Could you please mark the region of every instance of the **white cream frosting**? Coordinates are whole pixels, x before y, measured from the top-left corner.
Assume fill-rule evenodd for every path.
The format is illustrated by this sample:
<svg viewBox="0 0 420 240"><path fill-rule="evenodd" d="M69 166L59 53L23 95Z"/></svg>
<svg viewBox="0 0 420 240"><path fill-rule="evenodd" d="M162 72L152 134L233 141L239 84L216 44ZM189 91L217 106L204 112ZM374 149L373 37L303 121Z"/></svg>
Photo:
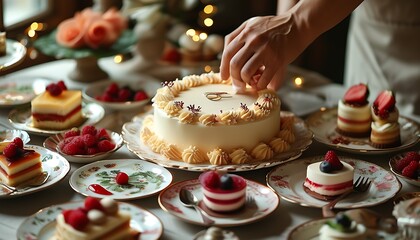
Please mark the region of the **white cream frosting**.
<svg viewBox="0 0 420 240"><path fill-rule="evenodd" d="M370 130L371 112L369 104L362 106L353 106L345 104L342 100L339 100L338 105L338 109L337 128L350 132L365 132Z"/></svg>
<svg viewBox="0 0 420 240"><path fill-rule="evenodd" d="M341 232L337 230L332 228L328 225L324 224L319 231L320 235L320 240L335 240L339 239L352 240L360 240L365 239L366 235L366 227L361 224L357 224L354 222L352 222L355 228L355 232Z"/></svg>

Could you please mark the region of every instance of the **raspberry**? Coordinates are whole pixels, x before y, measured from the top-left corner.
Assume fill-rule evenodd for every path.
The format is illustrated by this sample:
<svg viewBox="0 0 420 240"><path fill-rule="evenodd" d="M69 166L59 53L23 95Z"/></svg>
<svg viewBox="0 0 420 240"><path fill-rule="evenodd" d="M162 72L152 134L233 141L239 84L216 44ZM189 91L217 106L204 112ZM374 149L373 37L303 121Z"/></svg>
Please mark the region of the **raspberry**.
<svg viewBox="0 0 420 240"><path fill-rule="evenodd" d="M17 148L23 149L24 144L21 138L17 137L13 139L13 143L14 143L19 147Z"/></svg>
<svg viewBox="0 0 420 240"><path fill-rule="evenodd" d="M88 147L86 150L86 154L89 155L94 155L98 153L99 151L100 150L96 147Z"/></svg>
<svg viewBox="0 0 420 240"><path fill-rule="evenodd" d="M221 183L219 174L218 173L214 171L210 171L199 176L201 177L199 178L202 185L209 188L217 188L219 187Z"/></svg>
<svg viewBox="0 0 420 240"><path fill-rule="evenodd" d="M409 178L416 178L417 172L419 165L418 161L411 161L408 166L405 167L402 171L402 175Z"/></svg>
<svg viewBox="0 0 420 240"><path fill-rule="evenodd" d="M77 210L71 210L67 215L66 223L67 223L77 230L83 230L89 222L89 220L86 213L80 209L75 209Z"/></svg>
<svg viewBox="0 0 420 240"><path fill-rule="evenodd" d="M111 139L106 129L102 128L100 129L98 129L96 137L99 141L104 140L111 140Z"/></svg>
<svg viewBox="0 0 420 240"><path fill-rule="evenodd" d="M123 88L119 90L118 97L118 101L119 101L123 102L131 100L132 92L127 88Z"/></svg>
<svg viewBox="0 0 420 240"><path fill-rule="evenodd" d="M67 90L67 86L65 84L63 80L61 80L57 82L57 86L61 88L63 91L66 90Z"/></svg>
<svg viewBox="0 0 420 240"><path fill-rule="evenodd" d="M109 140L101 140L103 141L99 141L97 145L100 152L107 152L113 150L115 148L115 144Z"/></svg>
<svg viewBox="0 0 420 240"><path fill-rule="evenodd" d="M140 91L142 90L136 92L134 97L134 101L140 101L148 99L148 96L146 92L144 91Z"/></svg>
<svg viewBox="0 0 420 240"><path fill-rule="evenodd" d="M47 85L46 90L53 96L57 96L61 94L63 90L56 84L54 83L50 83L52 84Z"/></svg>
<svg viewBox="0 0 420 240"><path fill-rule="evenodd" d="M77 128L75 127L65 132L64 137L65 138L73 137L75 136L79 136L80 134L80 130Z"/></svg>
<svg viewBox="0 0 420 240"><path fill-rule="evenodd" d="M420 161L420 154L414 151L409 151L411 152L407 152L404 157L405 158L407 158L413 160Z"/></svg>
<svg viewBox="0 0 420 240"><path fill-rule="evenodd" d="M66 144L65 144L61 147L60 148L62 152L68 155L78 155L80 151L79 152L79 147L78 149L77 145L71 143L71 142Z"/></svg>
<svg viewBox="0 0 420 240"><path fill-rule="evenodd" d="M85 146L88 147L92 147L96 145L97 141L96 137L90 134L84 134L86 135L82 135L82 138Z"/></svg>
<svg viewBox="0 0 420 240"><path fill-rule="evenodd" d="M95 136L97 131L95 127L96 126L89 125L87 125L82 128L81 135L90 134L94 136Z"/></svg>
<svg viewBox="0 0 420 240"><path fill-rule="evenodd" d="M106 94L115 96L118 95L119 90L119 86L115 83L111 83L106 89L105 92Z"/></svg>
<svg viewBox="0 0 420 240"><path fill-rule="evenodd" d="M330 163L334 171L335 170L339 170L343 168L343 164L341 162L338 158L334 151L331 150L327 152L324 158L324 160Z"/></svg>
<svg viewBox="0 0 420 240"><path fill-rule="evenodd" d="M409 164L412 160L412 159L404 157L405 158L403 158L395 163L395 167L397 171L402 171L405 167L409 165Z"/></svg>
<svg viewBox="0 0 420 240"><path fill-rule="evenodd" d="M117 184L122 185L127 185L129 182L129 177L126 173L122 172L118 172L118 174L116 176L115 180Z"/></svg>
<svg viewBox="0 0 420 240"><path fill-rule="evenodd" d="M98 199L93 197L87 196L84 202L84 208L89 211L90 210L95 209L103 211L103 207L100 202L100 199Z"/></svg>
<svg viewBox="0 0 420 240"><path fill-rule="evenodd" d="M10 142L3 150L3 154L10 160L16 158L20 155L21 152L19 147L18 146L18 145L13 142Z"/></svg>

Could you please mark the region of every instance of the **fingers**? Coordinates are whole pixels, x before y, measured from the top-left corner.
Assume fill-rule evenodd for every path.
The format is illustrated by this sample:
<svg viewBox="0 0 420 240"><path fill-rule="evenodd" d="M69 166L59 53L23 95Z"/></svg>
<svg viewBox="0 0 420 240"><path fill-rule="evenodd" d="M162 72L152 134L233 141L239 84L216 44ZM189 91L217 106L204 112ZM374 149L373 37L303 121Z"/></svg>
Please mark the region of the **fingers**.
<svg viewBox="0 0 420 240"><path fill-rule="evenodd" d="M243 47L244 43L241 44L237 42L231 44L233 40L237 38L237 36L241 33L245 26L246 22L243 23L243 24L231 33L225 37L224 49L221 61L220 70L220 72L222 79L228 79L230 76L230 63L233 56Z"/></svg>
<svg viewBox="0 0 420 240"><path fill-rule="evenodd" d="M285 75L285 68L279 68L268 85L267 88L271 89L275 91L276 91L280 88L283 83Z"/></svg>

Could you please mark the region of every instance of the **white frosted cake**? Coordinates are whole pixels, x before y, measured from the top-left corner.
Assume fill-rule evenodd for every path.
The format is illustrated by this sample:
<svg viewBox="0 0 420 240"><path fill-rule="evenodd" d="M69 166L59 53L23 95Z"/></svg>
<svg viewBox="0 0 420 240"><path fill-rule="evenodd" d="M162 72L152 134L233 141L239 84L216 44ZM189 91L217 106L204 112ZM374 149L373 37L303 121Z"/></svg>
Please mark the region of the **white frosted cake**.
<svg viewBox="0 0 420 240"><path fill-rule="evenodd" d="M367 239L366 232L366 226L357 223L341 212L339 212L333 220L329 220L320 228L319 233L319 240L338 240L342 239L349 240L358 240Z"/></svg>
<svg viewBox="0 0 420 240"><path fill-rule="evenodd" d="M158 89L157 93L153 99L154 113L145 118L141 132L141 140L154 151L161 154L169 159L180 160L189 163L200 163L209 162L214 165L235 164L242 163L252 160L266 160L272 158L274 154L290 149L290 143L294 141L293 123L289 124L287 129L280 129L280 101L275 92L268 90L256 92L248 89L245 94L234 94L230 80L222 80L219 74L209 73L198 76L194 75L185 77L181 80L176 80L172 82L166 82L162 88ZM291 118L284 121L293 121Z"/></svg>

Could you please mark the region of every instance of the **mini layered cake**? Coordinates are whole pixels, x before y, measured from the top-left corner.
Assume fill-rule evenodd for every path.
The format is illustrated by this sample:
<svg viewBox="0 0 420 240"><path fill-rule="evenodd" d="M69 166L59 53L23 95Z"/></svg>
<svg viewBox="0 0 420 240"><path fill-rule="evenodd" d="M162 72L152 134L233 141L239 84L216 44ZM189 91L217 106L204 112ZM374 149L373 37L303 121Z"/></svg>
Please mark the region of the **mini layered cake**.
<svg viewBox="0 0 420 240"><path fill-rule="evenodd" d="M341 240L339 239L353 240L366 239L367 235L365 226L357 223L348 217L348 216L341 212L339 212L336 216L334 220L329 220L320 228L319 232L320 236L320 240Z"/></svg>
<svg viewBox="0 0 420 240"><path fill-rule="evenodd" d="M46 91L33 99L31 103L31 109L33 126L37 128L44 129L63 130L78 126L83 122L82 109L82 100L81 91L75 90L68 90L63 81L59 81L58 83L52 83L47 86Z"/></svg>
<svg viewBox="0 0 420 240"><path fill-rule="evenodd" d="M362 84L355 85L349 88L342 99L339 100L338 105L337 130L340 134L351 137L366 137L370 135L371 114L370 107L368 102L369 92L368 85L360 83Z"/></svg>
<svg viewBox="0 0 420 240"><path fill-rule="evenodd" d="M240 209L244 205L246 198L246 180L241 177L237 175L229 174L220 174L216 171L209 171L201 174L199 178L203 191L203 202L206 207L211 210L217 212L231 212Z"/></svg>
<svg viewBox="0 0 420 240"><path fill-rule="evenodd" d="M42 174L42 166L39 153L33 150L23 149L23 141L19 138L15 138L12 142L7 145L3 150L3 152L0 156L0 180L4 183L10 186L16 186L28 180L38 176Z"/></svg>
<svg viewBox="0 0 420 240"><path fill-rule="evenodd" d="M310 164L307 168L307 172L306 177L304 184L305 191L314 197L323 200L330 200L343 193L347 191L352 189L353 185L354 168L350 164L340 161L336 155L334 151L328 151L325 156L323 161Z"/></svg>
<svg viewBox="0 0 420 240"><path fill-rule="evenodd" d="M97 199L92 197L87 197L84 202L84 206L80 208L74 209L63 210L63 212L56 217L56 226L55 233L52 239L55 240L96 239L123 240L134 239L136 234L138 239L138 232L133 233L130 227L130 223L131 217L129 213L124 211L120 211L117 202L110 198Z"/></svg>
<svg viewBox="0 0 420 240"><path fill-rule="evenodd" d="M372 146L378 148L384 148L395 147L401 145L400 134L400 126L398 122L399 116L399 112L396 106L396 102L395 97L392 91L386 91L381 92L378 96L374 102L372 106L372 117L370 141Z"/></svg>

